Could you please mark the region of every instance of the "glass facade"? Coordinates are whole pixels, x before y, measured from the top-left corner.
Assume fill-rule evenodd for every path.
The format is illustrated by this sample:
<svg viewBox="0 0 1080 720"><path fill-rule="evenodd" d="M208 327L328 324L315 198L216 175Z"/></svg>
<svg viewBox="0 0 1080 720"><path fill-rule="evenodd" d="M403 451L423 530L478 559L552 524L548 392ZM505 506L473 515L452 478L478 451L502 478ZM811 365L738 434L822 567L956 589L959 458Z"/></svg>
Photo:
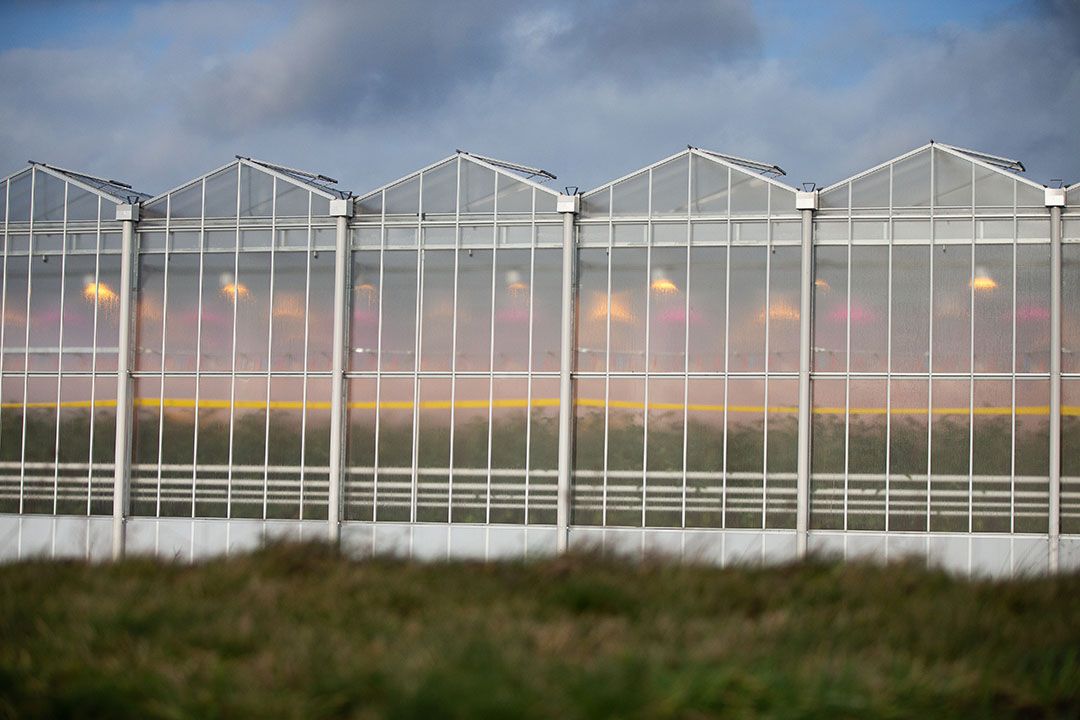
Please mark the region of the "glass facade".
<svg viewBox="0 0 1080 720"><path fill-rule="evenodd" d="M813 550L878 553L907 537L927 554L965 555L969 569L999 562L977 538L1005 538L1009 571L1044 565L1052 524L1052 223L1044 189L965 151L931 144L819 192L817 209L806 215L777 169L692 148L583 195L573 225L564 225L558 193L515 169L462 152L357 199L320 178L243 158L153 199L95 179L37 164L0 182L4 242L0 378L0 517L113 517L122 251L117 205L141 204L131 263L130 414L128 517L138 547L194 553L201 542L230 549L239 537L287 527L371 528L365 542L378 547L378 532L416 556L517 554L554 551L559 497L560 417L568 417L570 543L642 551L670 549L728 560L791 556L802 510ZM1080 188L1067 188L1062 222L1060 524L1064 554L1080 559L1080 431ZM565 228L574 231L570 405L560 403ZM331 508L334 413L341 410L340 504ZM800 417L808 422L808 505L799 507ZM810 356L810 412L800 413L800 359ZM800 342L803 282L810 283L810 348ZM344 346L334 348L335 292L344 297ZM342 240L330 206L343 200L352 207ZM812 235L812 268L802 267L804 226ZM343 393L334 397L336 352L341 352ZM336 287L338 261L345 263L345 287Z"/></svg>

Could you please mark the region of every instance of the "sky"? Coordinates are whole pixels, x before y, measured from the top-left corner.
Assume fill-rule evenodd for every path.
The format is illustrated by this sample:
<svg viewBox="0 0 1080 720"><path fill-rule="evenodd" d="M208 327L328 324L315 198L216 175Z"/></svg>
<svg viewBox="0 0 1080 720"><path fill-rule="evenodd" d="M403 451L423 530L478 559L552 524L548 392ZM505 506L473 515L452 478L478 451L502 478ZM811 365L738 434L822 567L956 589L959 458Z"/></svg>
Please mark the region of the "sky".
<svg viewBox="0 0 1080 720"><path fill-rule="evenodd" d="M855 2L851 0L382 0L228 0L81 0L0 3L0 176L16 172L30 159L125 181L155 195L243 155L328 174L359 195L462 149L549 170L559 176L552 186L589 189L693 145L782 166L791 185L814 181L821 188L932 140L1022 160L1032 180L1080 182L1080 0L1012 0Z"/></svg>

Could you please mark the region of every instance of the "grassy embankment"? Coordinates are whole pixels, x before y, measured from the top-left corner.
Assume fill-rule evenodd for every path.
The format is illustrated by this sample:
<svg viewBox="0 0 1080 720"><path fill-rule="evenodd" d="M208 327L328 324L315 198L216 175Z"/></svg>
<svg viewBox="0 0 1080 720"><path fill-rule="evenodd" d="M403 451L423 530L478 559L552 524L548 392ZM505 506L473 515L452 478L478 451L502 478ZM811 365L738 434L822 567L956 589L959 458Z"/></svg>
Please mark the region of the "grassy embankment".
<svg viewBox="0 0 1080 720"><path fill-rule="evenodd" d="M583 556L526 564L412 564L388 560L349 562L318 546L274 547L253 555L189 566L133 559L118 565L32 562L0 567L0 717L373 717L405 718L772 717L1080 717L1080 576L1000 582L968 582L912 566L872 567L818 563L761 570L708 568L654 563L629 565Z"/></svg>

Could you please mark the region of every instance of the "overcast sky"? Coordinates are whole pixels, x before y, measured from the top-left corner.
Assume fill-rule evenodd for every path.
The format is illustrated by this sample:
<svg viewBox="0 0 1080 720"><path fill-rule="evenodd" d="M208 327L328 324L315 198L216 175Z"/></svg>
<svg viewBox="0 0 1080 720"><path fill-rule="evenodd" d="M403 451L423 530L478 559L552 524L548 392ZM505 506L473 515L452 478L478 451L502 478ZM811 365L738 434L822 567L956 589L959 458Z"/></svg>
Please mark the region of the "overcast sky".
<svg viewBox="0 0 1080 720"><path fill-rule="evenodd" d="M462 0L151 2L116 1L8 2L0 4L0 177L33 159L128 181L151 194L166 190L242 154L323 172L359 194L461 149L546 168L560 177L554 184L590 188L692 145L782 165L790 182L834 182L932 139L1021 159L1036 182L1080 179L1080 0L847 2L840 0Z"/></svg>

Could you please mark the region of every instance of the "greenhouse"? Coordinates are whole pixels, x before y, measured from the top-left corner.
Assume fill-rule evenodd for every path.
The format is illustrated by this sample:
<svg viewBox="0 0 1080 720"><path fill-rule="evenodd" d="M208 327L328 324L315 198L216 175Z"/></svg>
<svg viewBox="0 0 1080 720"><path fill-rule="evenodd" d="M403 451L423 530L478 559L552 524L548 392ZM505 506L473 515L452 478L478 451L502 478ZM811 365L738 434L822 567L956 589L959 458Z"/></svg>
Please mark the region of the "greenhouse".
<svg viewBox="0 0 1080 720"><path fill-rule="evenodd" d="M693 147L585 193L558 189L550 172L462 151L371 192L353 194L330 177L244 157L154 197L121 183L37 162L0 181L4 247L0 369L0 559L40 556L106 558L142 553L189 559L242 551L277 538L330 540L352 554L388 553L423 558L529 558L577 548L637 557L655 554L721 564L781 562L816 553L886 560L912 555L962 573L1008 575L1080 568L1080 187L1032 183L1018 161L932 142L826 188L790 186L781 167Z"/></svg>

